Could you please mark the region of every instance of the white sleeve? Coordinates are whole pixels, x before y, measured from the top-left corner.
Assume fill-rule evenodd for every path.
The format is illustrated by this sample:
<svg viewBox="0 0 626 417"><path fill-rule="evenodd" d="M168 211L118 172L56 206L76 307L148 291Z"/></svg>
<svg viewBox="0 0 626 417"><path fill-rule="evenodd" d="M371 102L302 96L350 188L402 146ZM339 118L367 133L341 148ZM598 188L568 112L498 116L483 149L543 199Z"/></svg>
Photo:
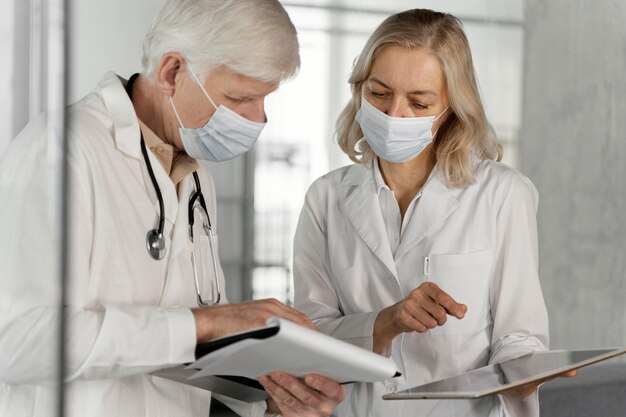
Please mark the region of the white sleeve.
<svg viewBox="0 0 626 417"><path fill-rule="evenodd" d="M324 192L325 181L323 178L312 185L306 196L304 206L301 213L294 241L294 301L295 307L303 312L313 320L324 333L371 351L373 347L373 327L379 311L345 315L341 309L340 303L333 285L329 261L329 250L327 238L325 213L327 202L327 197Z"/></svg>
<svg viewBox="0 0 626 417"><path fill-rule="evenodd" d="M538 249L536 216L538 197L537 191L529 180L521 175L515 175L508 187L497 220L497 235L494 279L490 292L492 315L494 323L491 345L490 363L495 363L522 355L529 352L547 350L549 337L548 317L538 275ZM538 395L534 394L522 400L501 395L508 414L529 416L538 415Z"/></svg>
<svg viewBox="0 0 626 417"><path fill-rule="evenodd" d="M4 237L0 240L0 353L0 382L10 384L45 383L55 379L57 367L56 347L58 343L60 283L54 270L56 252L52 233L54 220L50 214L51 191L48 181L47 157L49 152L41 124L28 126L0 161L0 229ZM94 309L75 308L71 304L66 309L68 334L68 378L107 378L147 372L171 365L193 361L196 342L195 325L190 309L147 306L111 304ZM93 198L86 178L89 174L73 156L70 160L71 202L71 256L69 277L88 274L89 254L91 250Z"/></svg>

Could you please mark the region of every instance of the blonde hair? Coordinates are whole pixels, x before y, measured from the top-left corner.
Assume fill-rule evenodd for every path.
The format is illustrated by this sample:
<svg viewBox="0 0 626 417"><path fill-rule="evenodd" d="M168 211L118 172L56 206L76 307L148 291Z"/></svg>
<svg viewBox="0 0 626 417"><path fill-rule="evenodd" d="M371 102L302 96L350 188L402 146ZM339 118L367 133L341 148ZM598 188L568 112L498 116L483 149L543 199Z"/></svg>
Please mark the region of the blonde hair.
<svg viewBox="0 0 626 417"><path fill-rule="evenodd" d="M215 68L223 65L242 75L267 82L278 83L294 76L297 72L300 64L298 43L296 30L285 10L278 0L168 0L152 24L143 42L142 74L151 79L164 54L174 51L178 52L193 65L201 78Z"/></svg>
<svg viewBox="0 0 626 417"><path fill-rule="evenodd" d="M449 99L450 114L441 125L434 140L434 146L437 162L449 187L464 188L475 181L472 158L489 159L500 159L501 152L492 129L487 120L478 89L469 45L460 21L452 15L425 9L413 9L390 16L371 35L355 64L349 80L351 87L352 97L337 119L336 134L339 146L354 162L368 164L375 155L367 142L362 140L363 134L359 124L354 118L361 105L362 88L370 73L373 61L381 49L392 44L408 49L425 48L434 55L439 61L443 71Z"/></svg>

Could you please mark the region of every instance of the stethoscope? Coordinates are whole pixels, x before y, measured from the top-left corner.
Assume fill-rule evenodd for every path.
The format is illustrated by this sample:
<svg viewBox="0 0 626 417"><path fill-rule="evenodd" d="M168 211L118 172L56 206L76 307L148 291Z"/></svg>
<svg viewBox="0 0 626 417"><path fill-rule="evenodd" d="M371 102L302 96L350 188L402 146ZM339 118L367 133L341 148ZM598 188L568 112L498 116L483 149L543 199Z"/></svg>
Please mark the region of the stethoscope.
<svg viewBox="0 0 626 417"><path fill-rule="evenodd" d="M221 293L217 263L217 255L214 242L211 223L206 204L201 188L199 177L195 170L193 176L195 187L195 191L190 195L188 206L188 234L191 244L191 258L197 301L198 306L205 306L219 303L221 297ZM197 267L197 263L194 246L194 235L193 228L195 220L195 214L198 209L203 220L202 228L208 237L215 283L216 283L217 299L211 302L203 300L200 291ZM147 151L143 135L140 130L140 136L141 150L148 172L151 181L156 193L159 206L159 218L157 228L149 230L146 236L147 251L152 258L156 260L160 260L164 258L166 251L165 237L163 233L165 220L163 197L151 164ZM134 74L128 81L125 88L130 98L132 99L132 87L139 74Z"/></svg>

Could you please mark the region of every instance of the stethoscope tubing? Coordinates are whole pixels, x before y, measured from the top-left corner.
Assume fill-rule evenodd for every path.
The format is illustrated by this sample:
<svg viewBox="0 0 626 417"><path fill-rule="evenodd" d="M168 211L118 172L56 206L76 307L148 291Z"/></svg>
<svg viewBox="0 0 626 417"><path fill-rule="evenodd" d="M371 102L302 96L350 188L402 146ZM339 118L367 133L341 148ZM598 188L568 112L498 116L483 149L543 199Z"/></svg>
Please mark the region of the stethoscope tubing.
<svg viewBox="0 0 626 417"><path fill-rule="evenodd" d="M192 245L191 257L197 301L198 306L206 306L219 303L221 298L221 291L219 279L219 273L217 265L217 254L215 248L211 222L202 191L198 173L194 170L193 177L195 185L195 191L190 197L188 207L189 237L193 246L194 240L193 231L195 202L198 201L199 205L206 215L207 224L203 226L208 237L216 285L217 295L217 301L213 302L207 302L202 299L198 277L197 264L195 256L195 251ZM147 150L143 134L140 129L140 142L142 155L152 184L156 194L159 206L159 214L158 227L149 231L146 238L147 248L149 255L156 260L160 260L164 257L166 249L165 244L164 232L165 216L163 197L152 166ZM126 86L127 93L132 101L132 86L138 75L134 74L129 80Z"/></svg>
<svg viewBox="0 0 626 417"><path fill-rule="evenodd" d="M158 235L161 236L163 235L165 218L164 213L164 204L162 194L154 173L147 151L142 133L140 133L141 145L141 149L152 184L156 193L159 206L159 218L157 230Z"/></svg>

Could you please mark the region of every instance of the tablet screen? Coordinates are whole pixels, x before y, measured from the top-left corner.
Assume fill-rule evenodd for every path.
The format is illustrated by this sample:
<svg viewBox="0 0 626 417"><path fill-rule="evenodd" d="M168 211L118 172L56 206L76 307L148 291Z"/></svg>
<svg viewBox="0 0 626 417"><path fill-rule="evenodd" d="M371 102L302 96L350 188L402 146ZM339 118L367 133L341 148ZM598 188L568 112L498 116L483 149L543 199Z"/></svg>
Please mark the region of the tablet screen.
<svg viewBox="0 0 626 417"><path fill-rule="evenodd" d="M478 398L496 393L531 382L605 360L626 353L626 349L611 349L607 350L567 351L552 351L531 353L521 357L500 363L483 367L449 378L433 382L383 396L383 399L427 399Z"/></svg>

